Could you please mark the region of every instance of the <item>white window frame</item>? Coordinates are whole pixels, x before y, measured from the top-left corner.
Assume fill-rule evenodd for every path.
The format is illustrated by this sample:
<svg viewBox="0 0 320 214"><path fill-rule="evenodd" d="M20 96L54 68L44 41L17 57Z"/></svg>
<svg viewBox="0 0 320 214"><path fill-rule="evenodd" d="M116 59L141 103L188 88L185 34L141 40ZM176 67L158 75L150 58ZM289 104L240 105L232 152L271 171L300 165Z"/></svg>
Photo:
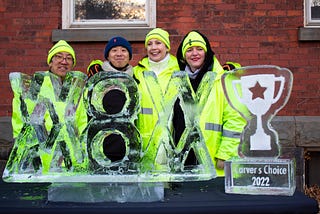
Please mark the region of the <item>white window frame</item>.
<svg viewBox="0 0 320 214"><path fill-rule="evenodd" d="M320 20L315 20L311 18L311 6L312 0L304 0L304 13L305 27L320 27Z"/></svg>
<svg viewBox="0 0 320 214"><path fill-rule="evenodd" d="M109 20L81 21L73 21L74 14L74 10L73 6L74 4L74 0L62 0L62 29L123 29L152 28L156 28L156 0L146 0L146 21L124 20Z"/></svg>

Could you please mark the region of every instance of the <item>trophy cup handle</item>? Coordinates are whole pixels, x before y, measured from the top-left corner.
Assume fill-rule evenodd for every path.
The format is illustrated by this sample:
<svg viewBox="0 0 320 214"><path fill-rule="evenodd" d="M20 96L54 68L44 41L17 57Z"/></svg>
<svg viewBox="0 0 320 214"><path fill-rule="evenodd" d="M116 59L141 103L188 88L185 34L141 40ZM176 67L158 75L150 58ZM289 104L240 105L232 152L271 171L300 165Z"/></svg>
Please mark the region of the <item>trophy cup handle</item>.
<svg viewBox="0 0 320 214"><path fill-rule="evenodd" d="M274 98L272 102L273 104L277 102L282 94L282 93L284 86L285 80L283 76L279 76L281 77L275 77L275 81L279 81L281 82L278 92L277 96Z"/></svg>
<svg viewBox="0 0 320 214"><path fill-rule="evenodd" d="M236 86L237 84L241 83L241 80L233 80L232 83L233 89L235 93L234 93L238 100L242 103L243 103L243 100L240 96L238 92L238 90Z"/></svg>

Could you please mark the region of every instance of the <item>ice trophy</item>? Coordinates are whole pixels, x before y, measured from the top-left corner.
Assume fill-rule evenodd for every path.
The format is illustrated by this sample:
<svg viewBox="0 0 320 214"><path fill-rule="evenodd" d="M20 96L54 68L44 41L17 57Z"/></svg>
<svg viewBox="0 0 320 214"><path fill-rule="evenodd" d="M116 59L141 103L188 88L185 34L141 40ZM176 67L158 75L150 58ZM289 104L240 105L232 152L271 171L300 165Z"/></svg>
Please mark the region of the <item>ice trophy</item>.
<svg viewBox="0 0 320 214"><path fill-rule="evenodd" d="M290 70L271 65L257 65L238 68L224 74L222 78L223 88L229 103L235 109L247 120L247 124L242 133L241 140L239 147L239 158L230 159L225 162L225 193L231 193L261 195L284 195L289 196L293 195L296 187L295 180L295 164L294 157L285 158L281 156L281 147L278 141L278 136L276 131L271 127L270 122L275 115L287 102L291 92L293 77Z"/></svg>

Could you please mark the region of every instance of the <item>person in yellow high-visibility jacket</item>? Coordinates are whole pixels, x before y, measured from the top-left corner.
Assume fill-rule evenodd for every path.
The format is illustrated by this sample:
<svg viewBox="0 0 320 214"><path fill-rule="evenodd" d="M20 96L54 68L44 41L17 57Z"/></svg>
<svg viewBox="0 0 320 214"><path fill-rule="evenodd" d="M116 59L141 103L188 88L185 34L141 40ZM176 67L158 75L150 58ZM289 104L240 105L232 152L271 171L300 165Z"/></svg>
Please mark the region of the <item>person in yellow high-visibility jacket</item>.
<svg viewBox="0 0 320 214"><path fill-rule="evenodd" d="M107 43L105 47L104 52L105 61L99 60L93 60L87 68L87 72L88 78L90 78L99 72L117 72L126 74L132 77L133 75L133 67L130 63L132 56L132 48L130 43L124 37L118 36L113 36ZM103 141L103 149L104 155L113 162L118 161L123 159L126 153L126 148L124 139L119 135L121 134L113 133L105 137ZM117 89L113 90L109 90L103 97L101 101L103 108L106 113L111 115L116 114L122 111L127 100L125 93L120 90ZM85 90L84 97L87 97L88 90ZM92 116L88 115L88 119L90 120ZM89 132L89 136L93 133ZM90 88L91 86L87 86Z"/></svg>
<svg viewBox="0 0 320 214"><path fill-rule="evenodd" d="M47 60L49 70L44 73L50 73L50 75L46 75L42 83L39 93L45 97L56 96L54 91L60 91L54 86L58 86L62 87L62 85L67 73L73 69L76 64L76 57L74 49L64 40L60 40L49 50ZM16 138L20 132L23 125L22 117L20 109L20 101L18 96L14 96L12 106L13 110L12 117L13 137ZM85 118L86 112L82 102L79 102L75 117L76 125L80 134L85 127L87 122L86 116ZM48 114L45 118L45 123L47 130L50 130L52 126L52 122ZM64 113L65 107L61 106L61 108L56 108L57 111L62 110ZM29 108L30 114L33 110L33 108ZM60 118L63 119L63 117Z"/></svg>
<svg viewBox="0 0 320 214"><path fill-rule="evenodd" d="M141 59L138 64L134 68L134 77L137 81L138 85L138 89L141 94L141 111L138 115L137 126L141 135L143 143L142 148L144 152L147 149L148 145L156 144L160 142L151 142L157 140L157 136L151 137L157 123L164 118L159 118L162 113L165 113L163 107L163 97L167 92L166 90L173 72L180 70L178 64L176 57L170 53L171 48L169 34L167 31L161 28L155 28L146 35L145 41L145 45L147 56ZM155 155L160 162L166 159L161 157L166 156L164 148L159 148L155 146L156 151L148 151L151 156ZM156 78L145 78L148 72L152 74ZM157 151L159 155L153 154ZM169 121L162 120L164 123Z"/></svg>
<svg viewBox="0 0 320 214"><path fill-rule="evenodd" d="M206 36L197 31L191 31L186 34L179 46L177 52L177 57L180 69L188 73L190 84L195 93L202 79L207 72L215 72L216 76L211 91L207 97L200 97L200 99L207 99L200 114L199 123L200 129L212 160L216 169L217 176L224 176L224 161L234 157L238 156L238 148L240 141L240 136L244 127L246 122L237 111L232 108L227 101L223 91L221 79L222 74L225 72L215 55L210 46L210 43ZM184 130L185 126L184 114L188 112L183 112L182 108L176 103L174 111L173 123L175 139L175 143L178 142ZM187 162L192 165L196 163L196 159L195 156L189 155Z"/></svg>
<svg viewBox="0 0 320 214"><path fill-rule="evenodd" d="M82 148L79 142L74 142L74 138L78 139L85 128L87 124L86 110L82 101L82 92L86 79L86 75L79 71L72 71L76 63L76 57L74 49L64 40L60 40L49 50L47 58L47 63L49 67L48 71L38 72L34 73L39 77L31 87L40 87L36 89L32 88L29 91L35 91L34 98L24 97L19 90L14 90L14 95L12 103L12 121L13 135L14 139L18 138L23 140L26 130L23 128L32 120L32 124L38 124L43 125L42 133L36 134L43 134L43 138L37 141L46 140L46 148L55 149L54 142L65 142L70 152L70 160L74 163L80 163ZM43 170L48 170L48 168L44 169L44 165L48 165L51 161L49 157L46 161L42 160ZM66 80L68 77L81 79L81 81ZM57 132L54 137L54 128ZM64 83L70 84L72 85L64 85ZM36 138L33 143L37 143ZM51 139L50 144L48 139Z"/></svg>

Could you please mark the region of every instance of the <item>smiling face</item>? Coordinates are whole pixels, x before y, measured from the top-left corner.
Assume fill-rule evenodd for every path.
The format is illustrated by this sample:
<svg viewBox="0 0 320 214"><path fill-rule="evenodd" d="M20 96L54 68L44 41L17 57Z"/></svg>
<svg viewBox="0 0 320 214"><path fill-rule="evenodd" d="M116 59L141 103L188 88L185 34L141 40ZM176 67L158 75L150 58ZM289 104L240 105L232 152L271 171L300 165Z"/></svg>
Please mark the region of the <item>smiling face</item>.
<svg viewBox="0 0 320 214"><path fill-rule="evenodd" d="M186 61L190 68L192 72L193 72L198 69L202 67L204 63L205 59L205 54L206 54L203 48L199 46L195 46L188 48L186 51L185 57Z"/></svg>
<svg viewBox="0 0 320 214"><path fill-rule="evenodd" d="M129 63L130 59L129 51L125 48L121 46L116 46L112 48L111 49L108 54L107 60L116 68L120 69L123 68Z"/></svg>
<svg viewBox="0 0 320 214"><path fill-rule="evenodd" d="M73 60L72 55L67 52L59 52L53 56L51 62L49 63L49 67L50 71L58 76L59 76L63 81L65 77L67 72L72 70L73 66Z"/></svg>
<svg viewBox="0 0 320 214"><path fill-rule="evenodd" d="M148 57L153 61L156 62L158 62L165 58L166 55L168 51L168 49L165 44L161 41L157 39L150 39L147 44L147 49L146 47Z"/></svg>

